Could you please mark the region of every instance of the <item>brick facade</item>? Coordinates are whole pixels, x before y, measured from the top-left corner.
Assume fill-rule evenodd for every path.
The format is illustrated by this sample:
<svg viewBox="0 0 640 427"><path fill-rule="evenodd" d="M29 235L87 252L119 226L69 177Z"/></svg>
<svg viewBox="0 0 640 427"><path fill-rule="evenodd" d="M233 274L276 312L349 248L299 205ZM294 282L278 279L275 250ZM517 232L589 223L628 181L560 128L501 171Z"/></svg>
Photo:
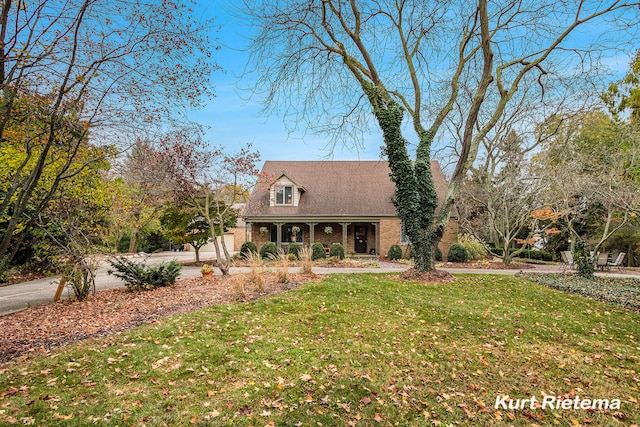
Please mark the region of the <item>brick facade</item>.
<svg viewBox="0 0 640 427"><path fill-rule="evenodd" d="M401 230L401 221L396 217L391 219L380 219L380 255L382 258L386 257L390 247L395 244L399 244L403 250L403 257L408 259L410 255L410 250L409 246L400 244ZM443 260L446 261L446 257L450 247L458 241L458 224L455 218L449 220L443 237L438 245L443 255Z"/></svg>
<svg viewBox="0 0 640 427"><path fill-rule="evenodd" d="M401 223L398 218L380 219L378 228L380 235L380 251L378 255L382 258L386 257L390 247L395 244L399 245L403 248L403 256L408 259L410 255L410 249L408 245L400 245ZM338 223L317 223L314 229L314 242L319 242L326 246L330 247L332 243L343 243L342 226ZM355 225L363 225L367 227L367 247L366 254L376 247L375 226L370 223L351 223L347 228L347 244L345 248L345 256L355 255ZM458 234L458 225L456 220L452 218L449 222L444 235L438 246L441 250L445 261L450 246L457 242ZM259 250L266 242L271 241L271 231L264 234L259 232L261 227L266 227L270 229L271 223L255 223L249 225L249 239L255 243ZM235 235L234 250L239 251L242 244L245 240L246 232L244 228L230 229ZM310 239L309 226L305 223L290 223L300 227L302 235L302 245L309 245ZM333 228L332 234L327 234L323 231L328 225ZM282 242L285 249L288 243Z"/></svg>
<svg viewBox="0 0 640 427"><path fill-rule="evenodd" d="M246 238L246 228L244 227L239 227L235 228L229 228L227 232L233 234L234 238L234 244L233 251L238 252L240 251L241 245L245 242Z"/></svg>

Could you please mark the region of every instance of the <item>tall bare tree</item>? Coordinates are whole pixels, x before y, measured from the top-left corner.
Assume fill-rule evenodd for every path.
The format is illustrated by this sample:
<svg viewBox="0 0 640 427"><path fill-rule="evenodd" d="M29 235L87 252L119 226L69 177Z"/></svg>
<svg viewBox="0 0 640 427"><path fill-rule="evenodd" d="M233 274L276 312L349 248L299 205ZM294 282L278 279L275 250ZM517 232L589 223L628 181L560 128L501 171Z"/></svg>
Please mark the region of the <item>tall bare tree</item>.
<svg viewBox="0 0 640 427"><path fill-rule="evenodd" d="M170 199L173 183L169 176L169 165L149 141L141 140L136 142L122 163L116 168L123 179L126 204L125 214L131 233L129 248L129 252L137 252L138 245L141 232L154 220L159 220L160 214L166 201Z"/></svg>
<svg viewBox="0 0 640 427"><path fill-rule="evenodd" d="M233 153L222 147L211 147L196 136L174 133L163 140L163 153L170 167L170 173L175 182L176 195L178 199L191 205L209 225L216 254L217 264L223 275L227 275L229 271L231 256L224 240L224 234L231 214L236 219L238 213L234 212L235 204L246 201L247 189L253 185L258 175L256 164L260 157L259 153L253 151L250 144ZM216 236L222 236L219 242Z"/></svg>
<svg viewBox="0 0 640 427"><path fill-rule="evenodd" d="M2 233L0 237L0 272L11 260L14 248L19 246L26 231L35 224L35 217L54 197L62 181L73 178L95 158L76 162L77 154L87 142L94 145L117 144L134 141L143 131L169 122L190 107L197 106L208 91L208 76L215 65L210 62L211 47L206 35L210 28L194 16L190 0L163 1L157 0L108 1L104 0L57 0L21 1L3 0L0 18L0 145L16 150L18 161L0 183L0 218ZM41 178L51 176L46 182Z"/></svg>
<svg viewBox="0 0 640 427"><path fill-rule="evenodd" d="M363 0L287 0L247 1L242 12L257 30L250 47L253 68L259 75L258 90L265 90L267 106L292 116L296 125L332 134L336 142L344 138L353 142L362 126L368 123L371 112L382 132L385 154L390 162L391 176L397 187L395 204L414 249L417 270L429 271L434 267L434 247L443 234L463 179L477 156L480 142L495 126L509 104L524 87L534 87L535 102L543 102L559 83L596 70L603 47L619 48L634 35L621 33L638 27L638 2L611 0L607 2L515 0L492 2L488 0L467 1ZM455 107L462 122L460 138L456 143L456 160L446 197L438 213L430 162L433 150L448 137L444 126ZM588 29L577 44L572 35L584 27ZM598 33L594 28L606 30Z"/></svg>

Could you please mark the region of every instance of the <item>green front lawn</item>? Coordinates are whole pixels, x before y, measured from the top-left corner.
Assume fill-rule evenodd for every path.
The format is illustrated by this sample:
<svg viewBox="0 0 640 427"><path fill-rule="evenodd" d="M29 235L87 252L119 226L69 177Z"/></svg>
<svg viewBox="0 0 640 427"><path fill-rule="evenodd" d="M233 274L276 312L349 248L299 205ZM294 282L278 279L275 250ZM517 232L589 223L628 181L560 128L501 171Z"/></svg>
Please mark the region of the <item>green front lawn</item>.
<svg viewBox="0 0 640 427"><path fill-rule="evenodd" d="M640 313L564 293L514 277L472 275L460 276L454 284L429 285L401 282L386 274L335 275L292 292L249 303L213 306L193 314L171 318L109 338L85 342L41 356L10 362L0 368L0 425L77 425L346 426L515 425L557 425L628 426L640 423ZM514 399L560 395L567 399L620 399L620 409L599 410L569 409L494 409L496 399L506 395Z"/></svg>

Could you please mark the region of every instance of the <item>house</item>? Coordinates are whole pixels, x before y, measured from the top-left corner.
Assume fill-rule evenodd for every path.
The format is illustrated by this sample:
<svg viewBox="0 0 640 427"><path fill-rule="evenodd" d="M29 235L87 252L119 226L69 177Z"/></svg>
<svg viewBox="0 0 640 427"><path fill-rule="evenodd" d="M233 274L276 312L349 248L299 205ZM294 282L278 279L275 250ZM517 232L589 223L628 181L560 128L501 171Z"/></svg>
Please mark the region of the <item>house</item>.
<svg viewBox="0 0 640 427"><path fill-rule="evenodd" d="M393 244L400 244L408 257L408 241L402 233L401 224L392 201L396 185L391 181L388 162L382 161L266 161L260 178L254 188L244 211L244 221L246 225L246 239L254 242L259 249L266 241L272 241L285 250L293 241L309 246L315 242L320 242L328 248L335 241L342 244L348 257L361 254L385 256ZM446 179L438 163L433 161L431 165L439 201L443 200L447 186ZM455 217L450 223L440 245L443 254L447 253L449 246L457 241L457 224Z"/></svg>

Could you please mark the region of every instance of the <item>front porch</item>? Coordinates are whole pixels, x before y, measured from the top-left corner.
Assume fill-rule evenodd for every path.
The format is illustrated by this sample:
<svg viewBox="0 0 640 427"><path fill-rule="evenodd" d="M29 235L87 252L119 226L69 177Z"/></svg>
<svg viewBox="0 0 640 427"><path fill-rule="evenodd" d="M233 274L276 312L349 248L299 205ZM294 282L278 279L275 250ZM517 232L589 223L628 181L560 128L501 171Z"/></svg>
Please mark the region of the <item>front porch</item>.
<svg viewBox="0 0 640 427"><path fill-rule="evenodd" d="M246 239L254 242L259 248L268 241L272 241L285 252L292 241L310 248L316 241L322 243L327 249L334 243L341 243L347 257L368 256L377 259L380 253L380 221L320 221L300 222L292 221L288 222L280 221L247 223L247 229Z"/></svg>

